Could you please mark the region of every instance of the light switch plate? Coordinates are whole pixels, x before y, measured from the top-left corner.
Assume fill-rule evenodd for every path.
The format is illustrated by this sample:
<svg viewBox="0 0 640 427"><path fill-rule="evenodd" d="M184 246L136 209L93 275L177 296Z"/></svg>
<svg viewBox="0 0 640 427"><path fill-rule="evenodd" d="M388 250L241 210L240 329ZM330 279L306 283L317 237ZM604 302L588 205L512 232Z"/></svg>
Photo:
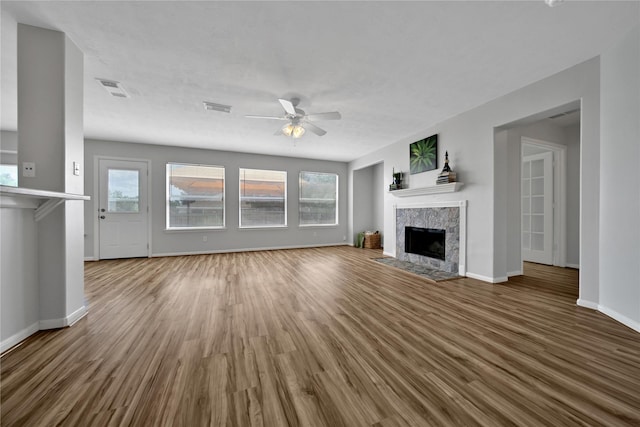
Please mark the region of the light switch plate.
<svg viewBox="0 0 640 427"><path fill-rule="evenodd" d="M80 163L74 161L73 164L73 175L78 176L80 176Z"/></svg>

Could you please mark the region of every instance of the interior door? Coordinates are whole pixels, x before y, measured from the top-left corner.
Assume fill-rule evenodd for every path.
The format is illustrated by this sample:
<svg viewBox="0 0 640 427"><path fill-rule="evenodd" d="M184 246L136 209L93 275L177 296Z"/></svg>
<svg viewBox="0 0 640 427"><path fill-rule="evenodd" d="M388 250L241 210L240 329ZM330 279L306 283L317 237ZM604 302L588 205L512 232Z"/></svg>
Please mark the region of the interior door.
<svg viewBox="0 0 640 427"><path fill-rule="evenodd" d="M552 265L553 260L553 154L550 150L549 152L528 156L522 158L522 252L523 260Z"/></svg>
<svg viewBox="0 0 640 427"><path fill-rule="evenodd" d="M97 213L99 217L99 259L106 259L141 257L148 257L148 207L147 192L148 180L147 171L148 167L146 162L134 161L99 159L99 208Z"/></svg>

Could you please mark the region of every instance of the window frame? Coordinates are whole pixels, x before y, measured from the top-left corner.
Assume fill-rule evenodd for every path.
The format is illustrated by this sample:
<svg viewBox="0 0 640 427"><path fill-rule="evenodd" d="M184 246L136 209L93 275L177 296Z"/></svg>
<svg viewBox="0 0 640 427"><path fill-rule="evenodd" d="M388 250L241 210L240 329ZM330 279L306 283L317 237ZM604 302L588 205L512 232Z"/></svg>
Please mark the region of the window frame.
<svg viewBox="0 0 640 427"><path fill-rule="evenodd" d="M180 231L184 232L204 230L221 230L226 229L226 215L227 211L226 204L226 167L219 165L214 165L194 163L178 162L167 162L165 168L165 178L166 182L165 189L165 231L173 232ZM170 192L170 165L206 167L222 169L222 219L222 225L218 226L181 226L183 227L170 226L170 203L171 199Z"/></svg>
<svg viewBox="0 0 640 427"><path fill-rule="evenodd" d="M299 173L299 181L298 185L299 191L298 196L298 223L300 228L323 227L335 227L339 226L339 173L327 172L305 171L301 170ZM302 205L302 185L301 187L303 173L306 173L322 175L333 175L336 177L335 198L335 223L329 224L301 224L301 214L300 210Z"/></svg>
<svg viewBox="0 0 640 427"><path fill-rule="evenodd" d="M242 167L238 169L238 197L239 195L238 204L238 228L243 230L254 229L283 229L288 228L288 171L286 170L262 169ZM275 172L284 173L284 224L270 225L242 225L242 204L243 200L242 191L242 183L243 179L242 174L242 170L245 170Z"/></svg>

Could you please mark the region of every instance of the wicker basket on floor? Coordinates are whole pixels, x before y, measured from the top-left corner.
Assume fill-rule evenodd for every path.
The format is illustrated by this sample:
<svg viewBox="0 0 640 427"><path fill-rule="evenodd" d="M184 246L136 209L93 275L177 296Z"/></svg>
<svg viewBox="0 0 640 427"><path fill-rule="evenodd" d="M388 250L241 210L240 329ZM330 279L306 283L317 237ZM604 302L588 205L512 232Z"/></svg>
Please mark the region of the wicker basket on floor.
<svg viewBox="0 0 640 427"><path fill-rule="evenodd" d="M373 249L380 249L381 247L381 236L378 232L378 234L370 233L372 234L365 234L364 243L364 248Z"/></svg>

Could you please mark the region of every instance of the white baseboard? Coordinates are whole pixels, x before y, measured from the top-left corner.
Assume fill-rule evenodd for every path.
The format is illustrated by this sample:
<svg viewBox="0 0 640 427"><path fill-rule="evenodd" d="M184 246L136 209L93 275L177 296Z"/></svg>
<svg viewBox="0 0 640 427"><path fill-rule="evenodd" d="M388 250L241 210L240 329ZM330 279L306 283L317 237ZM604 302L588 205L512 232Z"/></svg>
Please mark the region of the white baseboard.
<svg viewBox="0 0 640 427"><path fill-rule="evenodd" d="M55 329L67 327L72 325L86 315L87 311L84 305L77 310L72 313L65 318L40 320L39 325L39 329L42 330Z"/></svg>
<svg viewBox="0 0 640 427"><path fill-rule="evenodd" d="M576 264L568 263L567 262L566 267L576 269L580 269L580 268L579 264Z"/></svg>
<svg viewBox="0 0 640 427"><path fill-rule="evenodd" d="M318 244L306 245L281 246L273 247L250 248L234 249L224 249L218 250L196 251L182 252L160 253L153 253L150 257L165 257L174 256L197 255L244 252L265 251L277 250L296 249L337 246L347 246L350 244L343 242L337 243Z"/></svg>
<svg viewBox="0 0 640 427"><path fill-rule="evenodd" d="M578 299L576 302L577 305L582 307L587 308L594 310L598 310L598 304L594 302L582 299Z"/></svg>
<svg viewBox="0 0 640 427"><path fill-rule="evenodd" d="M67 322L67 326L71 326L84 317L87 313L86 305L79 308L79 309L67 316L66 320Z"/></svg>
<svg viewBox="0 0 640 427"><path fill-rule="evenodd" d="M383 250L383 255L393 257L395 256L395 254Z"/></svg>
<svg viewBox="0 0 640 427"><path fill-rule="evenodd" d="M637 332L640 332L640 322L636 321L625 316L603 305L581 299L578 299L576 303L580 306L590 309L598 311L618 322L632 329Z"/></svg>
<svg viewBox="0 0 640 427"><path fill-rule="evenodd" d="M32 323L33 324L0 342L0 353L3 353L19 343L33 334L39 330L39 322Z"/></svg>
<svg viewBox="0 0 640 427"><path fill-rule="evenodd" d="M466 276L472 278L486 282L491 283L500 283L508 281L508 277L491 277L477 274L469 272L468 273L467 271Z"/></svg>
<svg viewBox="0 0 640 427"><path fill-rule="evenodd" d="M518 271L507 272L507 277L510 277L523 275L523 271L522 270L518 270Z"/></svg>
<svg viewBox="0 0 640 427"><path fill-rule="evenodd" d="M97 259L95 257L91 256L89 257L84 257L84 261L86 262L91 261L97 261Z"/></svg>
<svg viewBox="0 0 640 427"><path fill-rule="evenodd" d="M637 332L640 332L640 322L636 321L625 316L609 308L602 305L598 305L598 311L599 311L617 321L632 329Z"/></svg>

